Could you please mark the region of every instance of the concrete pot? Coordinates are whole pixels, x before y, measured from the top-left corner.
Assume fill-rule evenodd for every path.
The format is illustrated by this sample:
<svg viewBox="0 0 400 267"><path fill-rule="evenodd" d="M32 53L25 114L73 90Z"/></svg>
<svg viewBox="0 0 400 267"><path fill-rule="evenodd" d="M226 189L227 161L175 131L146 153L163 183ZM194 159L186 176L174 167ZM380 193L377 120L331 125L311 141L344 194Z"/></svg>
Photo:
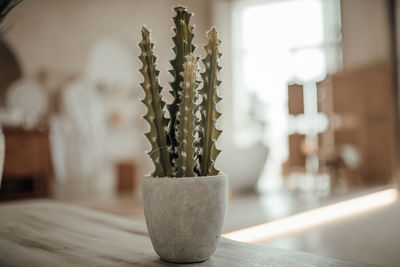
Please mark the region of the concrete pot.
<svg viewBox="0 0 400 267"><path fill-rule="evenodd" d="M221 173L219 175L203 177L163 178L157 178L146 176L142 178L142 189L144 209L147 227L154 250L164 261L184 263L206 261L215 251L221 235L225 214L227 200L228 184L227 174Z"/></svg>

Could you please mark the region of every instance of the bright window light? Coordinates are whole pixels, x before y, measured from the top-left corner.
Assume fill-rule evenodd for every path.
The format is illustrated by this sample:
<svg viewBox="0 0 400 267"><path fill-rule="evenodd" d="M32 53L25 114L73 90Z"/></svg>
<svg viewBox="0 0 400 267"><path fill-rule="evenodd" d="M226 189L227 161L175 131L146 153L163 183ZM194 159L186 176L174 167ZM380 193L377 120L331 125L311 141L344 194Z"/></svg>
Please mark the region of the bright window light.
<svg viewBox="0 0 400 267"><path fill-rule="evenodd" d="M268 161L263 175L265 184L259 186L273 188L272 184L279 184L281 179L281 166L288 156L288 140L287 136L289 132L288 99L288 83L314 84L325 78L327 74L338 68L340 51L340 0L236 0L234 4L232 20L233 75L234 105L234 143L240 147L248 147L261 139L269 148Z"/></svg>
<svg viewBox="0 0 400 267"><path fill-rule="evenodd" d="M325 55L323 51L324 33L323 6L321 0L294 0L292 1L267 1L260 4L243 4L245 8L237 7L238 13L234 19L235 37L234 47L236 60L235 71L238 75L234 75L236 88L235 93L238 104L236 125L244 131L251 132L256 129L246 122L252 121L247 118L254 103L245 100L251 95L256 96L267 108L263 118L267 121L267 143L276 144L277 139L284 139L287 129L287 112L285 108L287 101L287 85L290 80L297 79L313 80L322 78L326 75L325 60ZM242 135L239 129L236 139L239 146L243 143L249 143L244 140L246 135ZM279 141L280 152L285 144ZM250 134L246 137L255 140L254 135Z"/></svg>
<svg viewBox="0 0 400 267"><path fill-rule="evenodd" d="M285 218L259 225L224 234L223 237L237 241L259 243L285 235L314 227L366 212L371 210L389 205L397 200L399 194L397 189L388 189L379 192L356 198L298 214Z"/></svg>

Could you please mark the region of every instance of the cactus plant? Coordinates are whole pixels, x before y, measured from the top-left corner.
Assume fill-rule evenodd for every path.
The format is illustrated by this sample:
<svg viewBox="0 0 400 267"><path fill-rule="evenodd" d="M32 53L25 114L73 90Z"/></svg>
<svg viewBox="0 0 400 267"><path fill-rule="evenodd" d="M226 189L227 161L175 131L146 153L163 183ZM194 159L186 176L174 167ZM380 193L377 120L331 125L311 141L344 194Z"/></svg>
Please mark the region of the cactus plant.
<svg viewBox="0 0 400 267"><path fill-rule="evenodd" d="M174 80L170 83L173 100L168 106L169 119L164 112L165 103L162 99L161 94L162 89L158 80L159 72L156 68L156 58L153 52L154 45L150 39L150 33L148 29L142 27L142 40L139 44L141 51L139 58L143 64L140 70L144 79L141 85L145 93L145 98L141 101L147 106L147 113L144 117L150 126L150 131L145 134L151 144L152 148L148 154L151 158L155 166L154 177L185 177L217 175L219 171L214 168L215 159L221 151L216 148L215 143L222 131L216 129L216 121L221 115L216 109L216 105L221 99L216 92L221 83L216 77L220 70L219 59L221 55L219 51L220 40L218 38L216 29L212 28L207 34L208 42L205 46L206 57L202 61L204 65L204 71L199 76L199 60L194 54L195 47L192 43L194 26L189 24L192 14L184 7L174 7L176 15L173 19L175 26L174 46L175 58L170 61L172 68L169 72L172 74Z"/></svg>

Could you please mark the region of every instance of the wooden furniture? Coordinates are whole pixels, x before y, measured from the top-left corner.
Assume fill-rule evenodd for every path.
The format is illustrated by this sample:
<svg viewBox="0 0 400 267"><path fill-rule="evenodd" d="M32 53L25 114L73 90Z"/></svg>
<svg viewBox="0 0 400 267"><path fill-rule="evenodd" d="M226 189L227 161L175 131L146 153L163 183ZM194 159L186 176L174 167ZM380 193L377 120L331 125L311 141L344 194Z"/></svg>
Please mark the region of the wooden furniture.
<svg viewBox="0 0 400 267"><path fill-rule="evenodd" d="M344 71L328 77L317 84L318 106L318 111L328 116L329 125L325 132L319 134L318 143L318 154L320 162L320 167L328 167L339 173L337 166L342 165L342 169L347 173L346 180L351 185L380 185L392 182L396 175L396 130L394 94L394 90L391 65L383 63L358 68L350 71ZM297 134L289 136L289 157L283 168L283 173L286 175L297 168L305 168L305 158L300 149L300 145L305 137ZM301 85L289 85L288 90L288 104L289 114L294 115L302 114L304 111L303 90ZM360 156L361 164L351 169L346 169L339 155L340 149L348 144L357 151Z"/></svg>
<svg viewBox="0 0 400 267"><path fill-rule="evenodd" d="M117 174L117 191L118 193L131 192L138 187L139 183L139 182L138 178L136 174L137 170L136 171L137 168L136 163L135 165L133 161L121 161L116 164Z"/></svg>
<svg viewBox="0 0 400 267"><path fill-rule="evenodd" d="M289 146L289 153L287 161L283 164L282 169L282 174L285 176L289 175L293 172L297 171L304 172L305 170L306 160L306 156L301 151L300 146L301 148L301 143L305 141L305 135L297 134L293 134L288 136Z"/></svg>
<svg viewBox="0 0 400 267"><path fill-rule="evenodd" d="M38 200L26 202L0 204L0 266L138 266L171 266L171 264L161 261L153 249L145 225L141 223L135 223L127 219L104 213L52 201ZM190 264L190 266L365 266L367 265L335 259L302 252L272 248L262 245L237 242L222 238L217 250L209 260L199 264Z"/></svg>
<svg viewBox="0 0 400 267"><path fill-rule="evenodd" d="M396 140L394 94L392 71L390 64L376 64L352 70L353 71L345 71L329 77L324 81L318 84L318 93L321 100L319 107L320 112L328 113L331 120L331 126L324 135L333 135L333 142L335 147L345 144L350 144L356 147L360 152L362 163L359 170L363 184L385 184L391 182L395 176L396 168ZM320 145L327 146L331 144L325 144L323 136ZM336 125L332 125L332 118L336 116ZM326 107L332 105L331 110L327 112Z"/></svg>
<svg viewBox="0 0 400 267"><path fill-rule="evenodd" d="M292 134L288 136L289 147L288 145L289 152L287 161L283 164L282 169L282 173L285 177L296 171L303 171L304 173L305 167L306 156L300 151L300 147L301 143L305 141L305 135L297 134ZM304 113L303 86L299 84L289 84L288 87L288 114L294 116L299 115Z"/></svg>
<svg viewBox="0 0 400 267"><path fill-rule="evenodd" d="M45 197L51 195L52 168L50 152L49 134L49 130L24 130L20 128L14 128L4 127L3 131L5 139L5 158L2 185L0 193L0 199L10 199L36 197Z"/></svg>
<svg viewBox="0 0 400 267"><path fill-rule="evenodd" d="M7 90L11 84L17 80L22 77L22 69L18 61L16 54L12 51L11 46L6 43L4 39L0 38L0 106L5 106L5 97Z"/></svg>
<svg viewBox="0 0 400 267"><path fill-rule="evenodd" d="M288 86L288 110L290 115L297 115L302 114L304 113L303 86L299 84L292 84Z"/></svg>

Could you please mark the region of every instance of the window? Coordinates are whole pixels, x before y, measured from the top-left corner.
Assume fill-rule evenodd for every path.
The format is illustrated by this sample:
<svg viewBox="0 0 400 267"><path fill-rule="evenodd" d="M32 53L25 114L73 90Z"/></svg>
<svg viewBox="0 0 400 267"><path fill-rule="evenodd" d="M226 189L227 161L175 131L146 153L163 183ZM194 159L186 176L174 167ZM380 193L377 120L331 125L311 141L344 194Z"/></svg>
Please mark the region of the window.
<svg viewBox="0 0 400 267"><path fill-rule="evenodd" d="M234 141L239 146L248 146L253 142L260 139L266 142L270 149L269 163L274 165L276 176L280 171L280 167L287 157L287 138L290 128L287 107L287 87L289 83L312 84L324 79L326 75L337 71L341 67L340 0L314 0L254 1L243 0L235 2L233 13L233 55L234 113ZM308 103L313 102L316 110L316 90L314 94L304 94L309 97ZM311 111L313 105L307 105Z"/></svg>

